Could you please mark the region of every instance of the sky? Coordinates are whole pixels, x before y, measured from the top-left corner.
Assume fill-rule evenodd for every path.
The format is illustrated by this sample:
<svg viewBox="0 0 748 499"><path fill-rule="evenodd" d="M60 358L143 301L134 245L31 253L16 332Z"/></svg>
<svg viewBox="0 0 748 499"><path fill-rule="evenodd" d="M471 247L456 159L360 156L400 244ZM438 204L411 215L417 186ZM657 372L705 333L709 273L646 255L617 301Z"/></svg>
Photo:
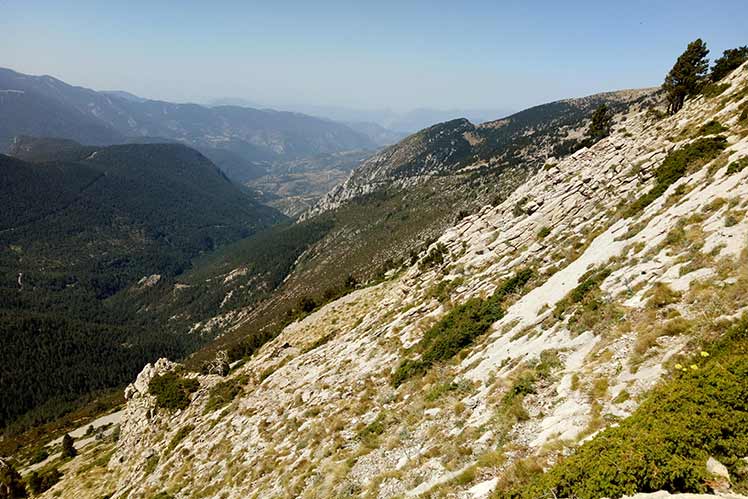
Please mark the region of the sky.
<svg viewBox="0 0 748 499"><path fill-rule="evenodd" d="M404 111L416 108L464 109L497 108L518 110L548 101L618 89L658 85L688 42L700 36L712 50L712 59L727 48L748 44L748 1L599 1L358 1L146 0L0 0L0 66L31 74L49 74L72 84L103 90L125 90L149 98L177 101L205 102L215 98L238 97L270 107L296 104Z"/></svg>

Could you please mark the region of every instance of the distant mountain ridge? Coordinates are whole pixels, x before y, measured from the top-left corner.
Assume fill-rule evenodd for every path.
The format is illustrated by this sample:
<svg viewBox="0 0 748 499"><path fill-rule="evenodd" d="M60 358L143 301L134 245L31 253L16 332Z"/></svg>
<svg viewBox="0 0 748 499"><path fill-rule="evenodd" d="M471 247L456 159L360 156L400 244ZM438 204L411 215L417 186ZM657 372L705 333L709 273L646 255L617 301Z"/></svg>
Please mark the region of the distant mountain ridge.
<svg viewBox="0 0 748 499"><path fill-rule="evenodd" d="M427 181L432 177L468 173L478 175L489 172L497 173L504 169L521 165L524 170L539 168L545 160L555 155L559 144L566 138L580 134L594 108L605 102L616 114L651 100L656 89L641 89L603 93L581 98L558 101L534 107L504 118L475 125L464 117L431 126L409 136L398 143L372 156L353 172L345 182L335 187L303 217L306 218L337 207L344 203L381 190L395 190Z"/></svg>
<svg viewBox="0 0 748 499"><path fill-rule="evenodd" d="M104 145L159 137L167 140L180 142L207 152L217 149L232 151L250 162L293 159L310 155L362 149L376 149L378 145L366 135L340 123L296 113L231 106L208 107L195 104L181 104L143 99L127 92L117 91L100 92L71 85L50 76L31 76L0 68L0 113L6 118L0 126L0 150L6 150L14 136L23 135L66 138L85 144Z"/></svg>
<svg viewBox="0 0 748 499"><path fill-rule="evenodd" d="M404 136L413 133L437 123L444 122L463 117L474 123L481 123L504 117L516 112L515 109L501 107L495 108L460 108L442 109L422 107L404 111L396 111L389 109L359 109L337 106L294 104L286 104L270 106L277 109L298 111L308 115L317 116L343 123L360 123L375 124L390 131ZM240 98L223 98L211 100L208 104L212 106L225 105L234 105L257 108L264 108L269 107L251 100Z"/></svg>

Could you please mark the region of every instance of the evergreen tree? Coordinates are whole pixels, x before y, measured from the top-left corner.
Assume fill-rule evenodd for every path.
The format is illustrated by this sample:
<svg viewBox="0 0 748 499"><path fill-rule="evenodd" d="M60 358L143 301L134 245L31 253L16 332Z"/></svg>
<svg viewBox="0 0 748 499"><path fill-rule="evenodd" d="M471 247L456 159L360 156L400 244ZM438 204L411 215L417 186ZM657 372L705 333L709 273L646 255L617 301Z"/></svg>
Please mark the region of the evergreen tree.
<svg viewBox="0 0 748 499"><path fill-rule="evenodd" d="M61 456L64 458L69 457L71 458L77 456L77 451L74 446L74 442L72 437L68 434L65 434L62 441L62 451Z"/></svg>
<svg viewBox="0 0 748 499"><path fill-rule="evenodd" d="M679 56L675 64L666 77L663 87L666 92L669 105L668 110L670 114L675 114L681 109L686 98L699 93L705 81L709 65L707 57L709 51L701 38L689 43L685 52Z"/></svg>
<svg viewBox="0 0 748 499"><path fill-rule="evenodd" d="M601 140L609 135L612 127L612 116L607 105L603 103L593 113L590 124L586 132L586 145L591 145Z"/></svg>
<svg viewBox="0 0 748 499"><path fill-rule="evenodd" d="M748 60L748 46L744 46L733 49L725 50L720 58L716 59L712 69L710 77L713 82L717 82Z"/></svg>

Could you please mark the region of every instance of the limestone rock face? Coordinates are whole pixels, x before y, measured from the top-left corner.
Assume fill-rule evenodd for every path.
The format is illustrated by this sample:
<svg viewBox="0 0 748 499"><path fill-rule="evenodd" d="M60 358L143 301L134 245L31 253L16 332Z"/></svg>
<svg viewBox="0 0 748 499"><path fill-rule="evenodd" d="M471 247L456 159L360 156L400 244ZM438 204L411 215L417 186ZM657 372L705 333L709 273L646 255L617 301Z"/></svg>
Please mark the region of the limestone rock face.
<svg viewBox="0 0 748 499"><path fill-rule="evenodd" d="M726 466L710 455L706 463L707 472L713 476L715 480L713 487L716 490L722 492L726 491L730 489L730 475Z"/></svg>

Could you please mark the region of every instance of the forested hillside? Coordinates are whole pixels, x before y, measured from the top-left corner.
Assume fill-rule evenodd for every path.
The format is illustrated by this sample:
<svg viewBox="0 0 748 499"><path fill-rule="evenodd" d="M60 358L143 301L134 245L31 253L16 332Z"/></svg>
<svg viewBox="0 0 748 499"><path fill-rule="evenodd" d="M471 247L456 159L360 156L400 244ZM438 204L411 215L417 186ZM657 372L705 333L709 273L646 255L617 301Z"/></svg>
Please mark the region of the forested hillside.
<svg viewBox="0 0 748 499"><path fill-rule="evenodd" d="M0 426L4 426L27 411L38 408L31 419L55 415L76 397L125 382L144 361L167 352L180 357L211 338L207 336L175 334L165 326L168 318L156 317L122 296L128 286L147 288L189 270L193 259L284 220L280 213L259 203L233 183L200 153L180 145L128 145L104 147L77 147L65 142L57 153L51 143L46 150L26 153L39 159L61 159L31 163L0 155L0 184L4 205L0 217L0 309L4 343L0 361L3 376Z"/></svg>

